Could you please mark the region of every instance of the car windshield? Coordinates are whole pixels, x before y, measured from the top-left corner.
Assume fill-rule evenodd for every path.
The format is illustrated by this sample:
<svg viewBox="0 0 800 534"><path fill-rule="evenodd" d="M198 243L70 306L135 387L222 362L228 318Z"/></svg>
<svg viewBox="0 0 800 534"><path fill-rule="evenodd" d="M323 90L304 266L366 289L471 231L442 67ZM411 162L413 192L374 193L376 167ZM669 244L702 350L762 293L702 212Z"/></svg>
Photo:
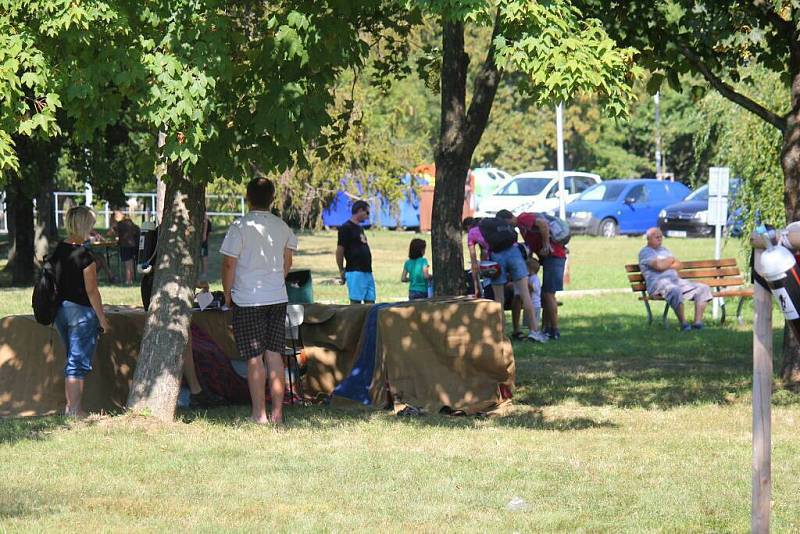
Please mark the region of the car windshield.
<svg viewBox="0 0 800 534"><path fill-rule="evenodd" d="M532 196L540 194L550 182L551 178L515 178L499 190L495 195L512 196Z"/></svg>
<svg viewBox="0 0 800 534"><path fill-rule="evenodd" d="M617 199L626 185L622 183L607 184L609 183L600 183L588 189L578 197L579 200L598 201L609 201Z"/></svg>
<svg viewBox="0 0 800 534"><path fill-rule="evenodd" d="M693 201L691 200L700 201L707 201L709 197L708 190L708 185L704 185L686 197L685 201Z"/></svg>
<svg viewBox="0 0 800 534"><path fill-rule="evenodd" d="M708 201L709 197L709 186L706 184L690 194L690 195L686 197L685 201ZM731 179L729 186L731 195L735 195L739 187L739 181L735 179Z"/></svg>

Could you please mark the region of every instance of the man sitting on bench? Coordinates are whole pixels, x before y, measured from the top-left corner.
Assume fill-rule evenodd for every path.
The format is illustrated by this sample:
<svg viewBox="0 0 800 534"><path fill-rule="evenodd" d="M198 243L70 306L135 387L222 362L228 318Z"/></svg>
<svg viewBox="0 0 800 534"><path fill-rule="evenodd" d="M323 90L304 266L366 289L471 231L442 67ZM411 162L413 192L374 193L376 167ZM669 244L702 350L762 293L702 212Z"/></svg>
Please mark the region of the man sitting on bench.
<svg viewBox="0 0 800 534"><path fill-rule="evenodd" d="M712 297L711 291L708 285L688 281L680 278L677 270L681 268L681 264L666 247L662 246L663 234L659 228L654 227L647 230L647 246L643 247L639 254L639 264L641 273L644 277L648 294L654 297L664 298L676 314L682 331L703 328L702 318L704 311ZM690 325L685 321L683 301L694 300L695 309L694 322Z"/></svg>

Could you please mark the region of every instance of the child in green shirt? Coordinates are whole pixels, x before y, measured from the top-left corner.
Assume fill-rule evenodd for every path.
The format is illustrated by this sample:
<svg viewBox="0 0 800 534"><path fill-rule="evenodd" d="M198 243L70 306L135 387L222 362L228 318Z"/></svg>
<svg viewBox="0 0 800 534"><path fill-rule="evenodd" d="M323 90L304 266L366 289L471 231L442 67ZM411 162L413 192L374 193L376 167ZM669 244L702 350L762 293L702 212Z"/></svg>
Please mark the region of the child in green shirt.
<svg viewBox="0 0 800 534"><path fill-rule="evenodd" d="M429 271L429 264L427 260L424 256L426 249L426 242L422 239L416 238L411 240L409 247L409 259L405 261L401 278L401 282L410 282L409 289L409 300L423 299L428 298L428 282L432 277Z"/></svg>

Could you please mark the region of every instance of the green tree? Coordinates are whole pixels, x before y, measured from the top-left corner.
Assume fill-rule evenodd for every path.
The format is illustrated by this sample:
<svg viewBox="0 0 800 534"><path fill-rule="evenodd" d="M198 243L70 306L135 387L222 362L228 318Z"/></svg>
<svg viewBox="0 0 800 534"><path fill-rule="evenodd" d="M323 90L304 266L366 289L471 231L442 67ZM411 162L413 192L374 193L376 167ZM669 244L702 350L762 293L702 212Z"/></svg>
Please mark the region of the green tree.
<svg viewBox="0 0 800 534"><path fill-rule="evenodd" d="M248 1L233 4L216 1L93 2L88 4L20 1L6 1L0 15L0 34L4 38L0 60L2 107L0 151L4 168L14 171L20 166L9 132L29 137L35 129L47 137L59 133L54 110L61 108L74 120L74 136L87 140L110 124L124 121L133 131L149 133L151 141L144 148L152 169L160 161L166 183L165 207L160 228L153 293L128 406L167 419L173 418L183 353L187 345L192 297L203 216L205 184L216 176L244 177L253 165L266 170L286 168L312 139L324 148L332 140L320 139L323 128L331 125L332 93L337 77L347 68L364 63L371 45L387 34L389 42L402 42L411 14L391 2L288 1L271 3ZM383 70L389 72L397 66L389 61Z"/></svg>
<svg viewBox="0 0 800 534"><path fill-rule="evenodd" d="M635 79L631 61L632 51L619 49L595 20L585 18L566 1L541 3L505 0L457 2L451 0L419 1L419 4L441 24L442 45L441 57L437 65L441 89L441 121L435 157L436 171L432 227L432 255L437 295L463 294L463 258L460 222L465 181L474 152L486 128L497 90L503 77L512 73L520 73L519 89L541 103L568 102L578 92L591 91L602 95L607 110L612 114L622 115L632 95L632 86ZM470 104L466 105L470 57L465 46L465 28L472 25L492 29L484 58L473 79Z"/></svg>
<svg viewBox="0 0 800 534"><path fill-rule="evenodd" d="M665 80L676 90L682 89L681 74L690 72L702 77L706 84L730 101L753 114L776 130L782 138L780 158L784 184L783 201L785 219L792 221L800 220L800 89L800 5L795 1L760 2L677 0L646 1L642 0L580 0L575 2L585 13L604 20L610 34L624 44L640 50L638 61L653 73L647 87L654 93ZM776 105L771 105L756 92L752 77L754 65L773 72L780 78L784 98ZM790 335L784 334L784 358L781 374L785 381L800 384L800 344Z"/></svg>
<svg viewBox="0 0 800 534"><path fill-rule="evenodd" d="M102 42L110 37L109 31L114 15L103 2L74 3L10 0L0 3L0 186L6 185L12 205L10 224L12 246L8 266L12 273L12 283L29 284L34 274L34 233L33 198L38 197L40 223L38 233L50 225L45 234L52 234L50 197L57 169L58 155L64 144L63 130L68 129L75 140L82 139L103 121L105 100L98 91L107 84L108 66L107 57L95 49L86 47L87 38ZM80 89L85 100L92 101L92 114L86 114L87 119L76 131L73 117L89 107L88 103L74 99ZM93 71L88 66L94 63L99 64ZM86 76L88 68L95 76Z"/></svg>

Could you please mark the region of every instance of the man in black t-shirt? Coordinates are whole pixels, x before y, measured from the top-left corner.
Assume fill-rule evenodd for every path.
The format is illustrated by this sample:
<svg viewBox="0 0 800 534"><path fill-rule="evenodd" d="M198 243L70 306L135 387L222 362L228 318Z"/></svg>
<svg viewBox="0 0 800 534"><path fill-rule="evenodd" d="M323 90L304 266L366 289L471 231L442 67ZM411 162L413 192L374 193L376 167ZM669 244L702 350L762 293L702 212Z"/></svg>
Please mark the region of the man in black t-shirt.
<svg viewBox="0 0 800 534"><path fill-rule="evenodd" d="M372 265L371 252L361 223L368 219L370 214L369 206L364 200L358 200L353 205L351 211L351 218L339 228L336 255L336 259L340 275L348 287L348 292L351 303L374 303L376 299L375 283L372 271Z"/></svg>

